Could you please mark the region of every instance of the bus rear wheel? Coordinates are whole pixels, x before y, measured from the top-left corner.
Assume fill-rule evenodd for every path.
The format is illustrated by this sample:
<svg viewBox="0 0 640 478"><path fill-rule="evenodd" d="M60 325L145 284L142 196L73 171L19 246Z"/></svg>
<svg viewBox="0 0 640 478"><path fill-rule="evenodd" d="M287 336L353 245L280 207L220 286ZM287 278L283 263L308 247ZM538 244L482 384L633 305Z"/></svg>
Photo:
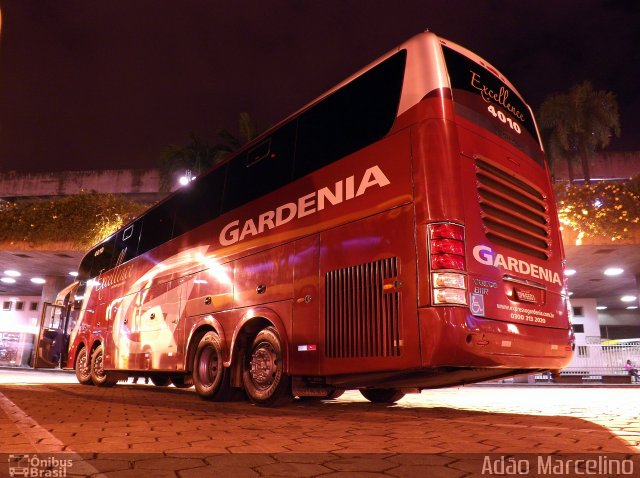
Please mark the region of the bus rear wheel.
<svg viewBox="0 0 640 478"><path fill-rule="evenodd" d="M248 397L254 404L266 406L276 406L285 404L292 401L290 377L285 372L282 347L280 339L274 327L267 327L258 333L244 359L243 370L243 384Z"/></svg>
<svg viewBox="0 0 640 478"><path fill-rule="evenodd" d="M89 356L86 346L78 352L76 359L75 366L75 371L76 377L79 383L83 385L93 385L90 369L90 365Z"/></svg>
<svg viewBox="0 0 640 478"><path fill-rule="evenodd" d="M395 403L404 397L405 393L398 389L390 388L387 389L381 388L379 389L359 389L360 393L368 400L374 403L384 403L391 404Z"/></svg>
<svg viewBox="0 0 640 478"><path fill-rule="evenodd" d="M220 337L214 332L207 332L201 339L197 347L194 358L192 376L196 391L201 398L208 400L220 401L227 400L230 394L230 389L228 371L223 365L223 349Z"/></svg>
<svg viewBox="0 0 640 478"><path fill-rule="evenodd" d="M110 378L103 367L104 362L104 353L103 346L99 345L94 351L91 356L91 370L90 372L92 381L96 386L103 387L109 387L113 386L117 383L117 379Z"/></svg>

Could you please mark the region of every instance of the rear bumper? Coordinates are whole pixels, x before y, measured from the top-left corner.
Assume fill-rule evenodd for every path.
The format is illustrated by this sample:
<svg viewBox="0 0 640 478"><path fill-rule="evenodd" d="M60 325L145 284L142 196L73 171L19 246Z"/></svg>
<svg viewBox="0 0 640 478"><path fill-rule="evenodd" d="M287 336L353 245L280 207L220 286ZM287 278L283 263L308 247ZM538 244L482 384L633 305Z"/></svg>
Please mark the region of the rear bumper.
<svg viewBox="0 0 640 478"><path fill-rule="evenodd" d="M412 369L351 374L328 377L328 383L342 388L375 387L416 388L420 389L437 388L478 382L563 368L572 360L574 341L570 329L557 329L510 323L484 318L474 317L463 307L419 308L418 313L420 331L421 363Z"/></svg>
<svg viewBox="0 0 640 478"><path fill-rule="evenodd" d="M420 329L423 367L467 367L515 369L522 370L561 369L572 360L574 345L574 339L570 329L559 329L505 322L471 315L467 308L457 307L436 309L432 308L419 309L419 325Z"/></svg>

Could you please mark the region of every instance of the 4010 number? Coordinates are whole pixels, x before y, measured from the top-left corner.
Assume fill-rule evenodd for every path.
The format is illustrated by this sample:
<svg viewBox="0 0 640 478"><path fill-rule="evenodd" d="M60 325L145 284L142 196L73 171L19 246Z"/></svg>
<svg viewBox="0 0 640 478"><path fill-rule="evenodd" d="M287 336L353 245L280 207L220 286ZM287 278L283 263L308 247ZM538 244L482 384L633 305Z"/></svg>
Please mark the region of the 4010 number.
<svg viewBox="0 0 640 478"><path fill-rule="evenodd" d="M500 120L501 122L509 125L511 129L512 129L519 134L521 134L521 128L519 124L510 118L506 116L504 112L498 109L498 110L491 104L488 108L489 113Z"/></svg>

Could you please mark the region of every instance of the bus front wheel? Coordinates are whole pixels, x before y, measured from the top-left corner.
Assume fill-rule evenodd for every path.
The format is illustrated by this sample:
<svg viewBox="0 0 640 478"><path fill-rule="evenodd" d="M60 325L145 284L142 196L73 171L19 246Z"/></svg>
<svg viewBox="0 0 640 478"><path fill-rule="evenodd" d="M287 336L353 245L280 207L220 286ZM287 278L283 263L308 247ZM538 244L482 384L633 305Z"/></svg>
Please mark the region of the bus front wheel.
<svg viewBox="0 0 640 478"><path fill-rule="evenodd" d="M77 358L76 356L75 371L76 377L79 383L83 385L93 385L90 369L90 365L89 356L86 346L78 352Z"/></svg>
<svg viewBox="0 0 640 478"><path fill-rule="evenodd" d="M360 393L369 401L375 403L383 403L392 404L398 401L406 395L400 390L392 388L387 389L381 388L379 389L359 389Z"/></svg>
<svg viewBox="0 0 640 478"><path fill-rule="evenodd" d="M286 404L292 400L290 378L285 372L282 347L280 339L274 327L267 327L258 333L253 341L248 354L244 357L243 372L243 384L248 397L254 404L268 406L276 406Z"/></svg>
<svg viewBox="0 0 640 478"><path fill-rule="evenodd" d="M198 344L194 358L193 369L193 383L199 396L204 399L209 400L221 401L227 399L230 391L228 371L223 365L223 353L222 344L219 336L214 332L207 332L202 338Z"/></svg>
<svg viewBox="0 0 640 478"><path fill-rule="evenodd" d="M94 351L91 356L91 370L90 372L92 381L96 386L103 387L109 387L114 386L118 381L109 377L103 367L104 362L104 353L103 346L99 345Z"/></svg>

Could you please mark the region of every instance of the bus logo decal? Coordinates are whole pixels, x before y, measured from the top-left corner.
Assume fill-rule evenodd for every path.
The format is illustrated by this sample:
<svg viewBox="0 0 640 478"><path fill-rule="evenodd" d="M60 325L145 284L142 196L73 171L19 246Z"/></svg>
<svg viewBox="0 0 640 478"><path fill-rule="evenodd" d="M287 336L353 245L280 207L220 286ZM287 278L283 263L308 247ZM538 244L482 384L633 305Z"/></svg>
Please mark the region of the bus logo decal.
<svg viewBox="0 0 640 478"><path fill-rule="evenodd" d="M236 243L250 236L256 236L270 229L274 229L291 221L296 218L300 218L314 214L326 208L328 202L332 206L365 194L370 187L377 186L381 188L389 185L390 181L377 164L365 171L358 184L355 180L355 175L336 182L332 191L328 186L298 198L296 202L292 202L281 205L274 210L267 211L261 214L256 218L250 218L243 223L239 220L233 221L224 226L219 235L219 241L222 246L228 246Z"/></svg>
<svg viewBox="0 0 640 478"><path fill-rule="evenodd" d="M473 248L473 256L476 261L482 264L504 269L533 277L537 279L542 279L548 282L557 284L562 286L559 274L549 269L518 259L498 253L494 253L489 246L478 245Z"/></svg>

